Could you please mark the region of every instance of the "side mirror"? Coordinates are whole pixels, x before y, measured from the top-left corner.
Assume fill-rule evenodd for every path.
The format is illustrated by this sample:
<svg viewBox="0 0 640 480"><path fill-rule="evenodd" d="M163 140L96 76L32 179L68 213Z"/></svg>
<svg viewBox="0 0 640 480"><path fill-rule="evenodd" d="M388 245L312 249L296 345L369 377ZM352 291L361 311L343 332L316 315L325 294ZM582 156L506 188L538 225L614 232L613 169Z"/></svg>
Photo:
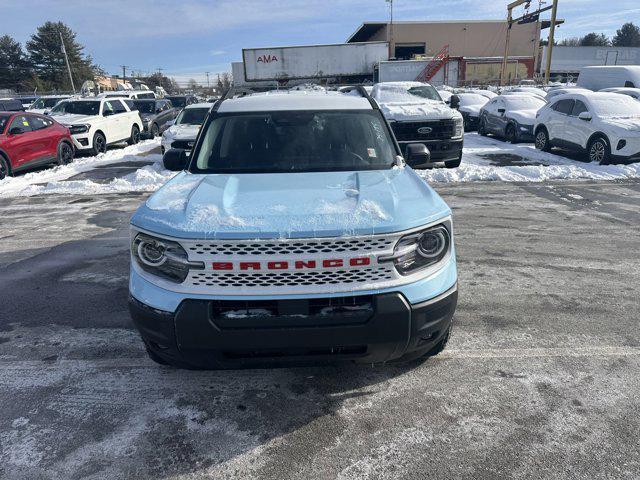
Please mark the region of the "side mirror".
<svg viewBox="0 0 640 480"><path fill-rule="evenodd" d="M409 165L419 165L430 162L430 152L426 145L419 143L416 143L407 145L406 150L406 160Z"/></svg>
<svg viewBox="0 0 640 480"><path fill-rule="evenodd" d="M449 103L451 108L456 109L458 109L460 105L460 97L457 95L451 95Z"/></svg>
<svg viewBox="0 0 640 480"><path fill-rule="evenodd" d="M9 135L19 135L23 133L24 133L23 129L19 127L14 127L9 130Z"/></svg>
<svg viewBox="0 0 640 480"><path fill-rule="evenodd" d="M587 121L587 122L592 120L592 116L590 112L584 111L579 114L578 117L580 120Z"/></svg>
<svg viewBox="0 0 640 480"><path fill-rule="evenodd" d="M173 119L167 122L165 123L169 126L173 126L175 123L175 119Z"/></svg>
<svg viewBox="0 0 640 480"><path fill-rule="evenodd" d="M500 108L497 110L499 114L504 115L505 111L506 112L505 108Z"/></svg>
<svg viewBox="0 0 640 480"><path fill-rule="evenodd" d="M112 115L113 115L114 112L111 110L106 110L103 112L103 116L106 117Z"/></svg>
<svg viewBox="0 0 640 480"><path fill-rule="evenodd" d="M156 115L157 114L162 112L162 108L156 108L155 111Z"/></svg>
<svg viewBox="0 0 640 480"><path fill-rule="evenodd" d="M185 170L188 164L188 158L185 150L181 149L176 149L172 148L165 152L163 158L163 162L164 168L170 171L180 171Z"/></svg>

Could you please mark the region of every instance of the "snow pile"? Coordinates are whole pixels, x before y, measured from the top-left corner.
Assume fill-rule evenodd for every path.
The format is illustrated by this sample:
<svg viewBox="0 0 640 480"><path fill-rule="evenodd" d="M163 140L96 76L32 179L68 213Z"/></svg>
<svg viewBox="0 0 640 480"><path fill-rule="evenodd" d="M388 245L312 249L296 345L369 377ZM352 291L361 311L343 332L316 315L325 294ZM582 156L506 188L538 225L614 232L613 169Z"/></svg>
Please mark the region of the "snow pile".
<svg viewBox="0 0 640 480"><path fill-rule="evenodd" d="M380 104L380 108L387 119L399 121L420 120L437 120L445 118L452 118L459 115L457 112L451 109L445 104L439 101L426 100L419 102L390 102Z"/></svg>
<svg viewBox="0 0 640 480"><path fill-rule="evenodd" d="M68 165L56 166L43 170L35 171L0 180L0 197L28 196L43 193L71 193L84 194L107 193L111 190L122 191L127 188L127 184L136 190L139 182L144 191L151 189L153 183L157 189L162 184L157 181L162 169L156 166L143 168L141 172L136 172L130 176L114 180L113 184L100 184L87 180L67 182L60 182L81 173L91 171L97 167L127 162L136 162L161 161L161 155L152 155L140 156L159 146L159 139L154 139L120 149L113 149L93 157L81 157L76 159ZM162 174L164 181L171 176Z"/></svg>
<svg viewBox="0 0 640 480"><path fill-rule="evenodd" d="M425 170L417 170L418 175L428 182L438 182L442 183L482 181L533 182L541 182L549 180L583 179L604 180L612 180L634 178L640 178L640 163L625 165L612 165L602 166L596 163L589 163L573 160L551 153L546 153L535 149L533 145L527 144L514 145L495 139L480 136L474 133L465 135L465 143L461 167L454 169L441 168ZM491 159L492 155L509 155L523 158L523 165L496 166Z"/></svg>

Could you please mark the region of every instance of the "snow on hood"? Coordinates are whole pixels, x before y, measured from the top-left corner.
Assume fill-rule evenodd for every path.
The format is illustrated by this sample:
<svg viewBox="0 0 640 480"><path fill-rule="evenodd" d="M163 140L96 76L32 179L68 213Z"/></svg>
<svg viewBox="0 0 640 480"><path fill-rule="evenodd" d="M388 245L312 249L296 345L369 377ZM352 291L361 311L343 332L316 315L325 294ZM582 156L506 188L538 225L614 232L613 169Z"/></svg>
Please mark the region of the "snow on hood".
<svg viewBox="0 0 640 480"><path fill-rule="evenodd" d="M458 111L470 114L474 116L479 116L480 112L481 108L482 110L483 105L479 104L470 104L472 105L468 105L459 107Z"/></svg>
<svg viewBox="0 0 640 480"><path fill-rule="evenodd" d="M525 125L534 125L535 123L536 115L538 110L535 109L531 110L519 110L509 111L506 116L516 121L520 124Z"/></svg>
<svg viewBox="0 0 640 480"><path fill-rule="evenodd" d="M166 137L185 139L195 139L201 127L200 125L182 124L178 125L174 125L169 128L164 132Z"/></svg>
<svg viewBox="0 0 640 480"><path fill-rule="evenodd" d="M64 113L66 114L52 115L51 116L54 120L64 125L70 125L78 123L84 123L92 121L100 117L99 116L95 116L76 114L68 114Z"/></svg>
<svg viewBox="0 0 640 480"><path fill-rule="evenodd" d="M623 118L609 117L605 117L601 120L606 124L629 132L640 132L640 116L638 117L629 117Z"/></svg>
<svg viewBox="0 0 640 480"><path fill-rule="evenodd" d="M396 168L388 170L353 172L325 172L270 174L193 174L185 172L178 174L152 196L138 210L132 218L132 224L140 228L180 238L294 238L363 235L400 231L422 225L448 215L451 211L438 195L409 168Z"/></svg>
<svg viewBox="0 0 640 480"><path fill-rule="evenodd" d="M430 101L426 100L423 102L396 102L380 103L380 107L385 117L390 120L403 121L421 119L430 120L447 119L462 116L459 112L450 108L444 103L437 101Z"/></svg>

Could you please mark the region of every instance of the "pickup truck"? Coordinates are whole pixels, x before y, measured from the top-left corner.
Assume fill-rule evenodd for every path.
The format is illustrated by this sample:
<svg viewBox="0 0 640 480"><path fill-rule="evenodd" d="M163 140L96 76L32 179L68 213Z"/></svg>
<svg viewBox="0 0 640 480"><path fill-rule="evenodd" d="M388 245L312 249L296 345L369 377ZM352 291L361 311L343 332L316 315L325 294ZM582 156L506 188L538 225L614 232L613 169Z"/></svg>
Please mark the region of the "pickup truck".
<svg viewBox="0 0 640 480"><path fill-rule="evenodd" d="M179 172L141 205L131 219L130 313L152 361L184 368L237 368L257 365L346 361L369 363L410 360L439 354L448 342L457 298L457 277L451 209L404 161L429 162L429 150L422 144L407 145L404 158L392 131L376 104L361 87L357 93L297 91L271 92L218 101L209 111L189 157L183 149L168 149L163 158L165 168Z"/></svg>
<svg viewBox="0 0 640 480"><path fill-rule="evenodd" d="M69 128L76 150L90 152L94 155L106 152L108 145L117 143L126 142L131 145L139 142L143 124L139 112L131 110L129 106L120 98L92 98L85 98L64 100L57 104L50 112L50 116L59 123Z"/></svg>
<svg viewBox="0 0 640 480"><path fill-rule="evenodd" d="M419 164L409 161L411 167L418 168L425 168L435 166L434 164L443 163L448 168L455 168L459 166L462 158L463 140L463 117L456 109L458 105L458 99L456 95L450 97L450 107L445 104L436 89L428 83L416 82L382 82L374 85L371 96L378 102L385 116L390 123L396 138L400 145L404 150L409 144L422 143L427 146L430 152L430 160Z"/></svg>

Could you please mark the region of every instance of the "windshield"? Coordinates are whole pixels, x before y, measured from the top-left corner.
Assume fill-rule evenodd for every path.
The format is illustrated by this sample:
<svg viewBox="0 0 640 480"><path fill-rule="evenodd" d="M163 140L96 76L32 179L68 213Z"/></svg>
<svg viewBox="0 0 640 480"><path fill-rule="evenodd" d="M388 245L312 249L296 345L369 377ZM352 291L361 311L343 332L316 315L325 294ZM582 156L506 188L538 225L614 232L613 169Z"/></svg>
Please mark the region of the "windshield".
<svg viewBox="0 0 640 480"><path fill-rule="evenodd" d="M365 110L311 112L289 111L241 114L222 114L209 123L203 142L191 167L191 172L224 173L264 173L388 169L394 164L395 153L390 136L379 111Z"/></svg>
<svg viewBox="0 0 640 480"><path fill-rule="evenodd" d="M135 100L134 102L133 100L134 109L139 111L140 113L144 113L148 114L155 113L155 101L147 101Z"/></svg>
<svg viewBox="0 0 640 480"><path fill-rule="evenodd" d="M487 97L477 94L473 94L463 93L458 95L460 99L460 106L479 105L483 105L487 103L488 99Z"/></svg>
<svg viewBox="0 0 640 480"><path fill-rule="evenodd" d="M545 101L539 98L532 96L528 95L526 96L503 96L504 100L509 110L528 110L539 109L547 103Z"/></svg>
<svg viewBox="0 0 640 480"><path fill-rule="evenodd" d="M36 102L32 104L30 108L33 109L44 109L53 107L59 102L65 99L63 98L41 98L36 101Z"/></svg>
<svg viewBox="0 0 640 480"><path fill-rule="evenodd" d="M0 115L0 132L1 134L4 130L7 122L10 117L9 115Z"/></svg>
<svg viewBox="0 0 640 480"><path fill-rule="evenodd" d="M595 114L601 117L635 117L640 116L640 102L637 101L630 97L621 95L611 96L608 95L603 98L589 98L589 101L593 107Z"/></svg>
<svg viewBox="0 0 640 480"><path fill-rule="evenodd" d="M100 106L100 101L69 101L61 102L52 109L51 114L61 114L65 113L68 114L91 115L98 115Z"/></svg>
<svg viewBox="0 0 640 480"><path fill-rule="evenodd" d="M191 125L202 125L207 114L209 110L208 108L189 108L181 111L176 119L175 124L178 125L186 124Z"/></svg>
<svg viewBox="0 0 640 480"><path fill-rule="evenodd" d="M431 85L411 86L407 87L402 85L394 86L386 85L384 86L380 86L374 96L378 100L384 103L395 102L420 102L426 100L442 101L442 99L435 88Z"/></svg>
<svg viewBox="0 0 640 480"><path fill-rule="evenodd" d="M171 101L173 106L177 108L184 108L186 105L186 97L182 97L178 96L174 97L175 96L164 97Z"/></svg>

